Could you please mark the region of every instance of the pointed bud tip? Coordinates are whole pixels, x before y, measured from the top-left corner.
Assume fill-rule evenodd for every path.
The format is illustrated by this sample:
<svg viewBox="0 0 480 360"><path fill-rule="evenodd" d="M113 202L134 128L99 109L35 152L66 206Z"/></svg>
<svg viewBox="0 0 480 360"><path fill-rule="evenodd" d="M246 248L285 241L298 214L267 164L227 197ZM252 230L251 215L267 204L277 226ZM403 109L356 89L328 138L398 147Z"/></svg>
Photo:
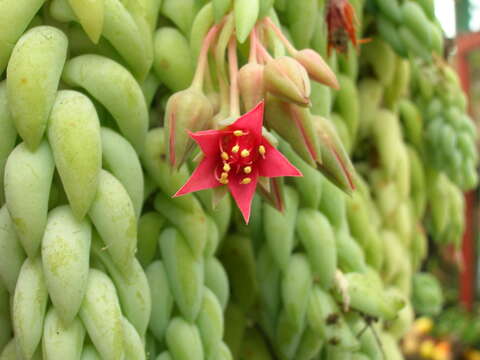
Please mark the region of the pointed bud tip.
<svg viewBox="0 0 480 360"><path fill-rule="evenodd" d="M265 88L264 83L264 65L253 63L247 63L239 70L238 77L238 82L240 94L245 108L247 111L255 107L264 97Z"/></svg>
<svg viewBox="0 0 480 360"><path fill-rule="evenodd" d="M266 90L284 100L290 101L302 106L306 105L308 103L304 99L309 98L311 90L310 85L310 80L307 71L301 63L295 59L287 56L283 56L269 61L265 66L264 75L264 81Z"/></svg>
<svg viewBox="0 0 480 360"><path fill-rule="evenodd" d="M306 70L311 78L315 81L322 83L336 90L340 89L339 88L339 84L335 74L324 60L318 53L311 49L304 49L297 52L294 57Z"/></svg>
<svg viewBox="0 0 480 360"><path fill-rule="evenodd" d="M355 177L355 169L349 157L337 135L335 127L326 119L319 116L315 116L317 132L321 141L322 155L322 159L326 159L323 164L319 164L319 169L338 187L348 194L351 194L356 188L354 177Z"/></svg>
<svg viewBox="0 0 480 360"><path fill-rule="evenodd" d="M336 76L334 75L332 79L331 77L331 82L327 84L324 85L326 85L337 91L340 90L340 85L338 80Z"/></svg>

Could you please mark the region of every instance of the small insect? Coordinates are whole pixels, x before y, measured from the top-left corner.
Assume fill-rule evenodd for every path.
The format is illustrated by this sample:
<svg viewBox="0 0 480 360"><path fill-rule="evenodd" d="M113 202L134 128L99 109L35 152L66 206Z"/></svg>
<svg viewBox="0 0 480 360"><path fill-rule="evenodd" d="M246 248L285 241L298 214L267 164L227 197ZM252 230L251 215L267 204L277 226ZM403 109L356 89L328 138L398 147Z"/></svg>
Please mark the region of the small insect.
<svg viewBox="0 0 480 360"><path fill-rule="evenodd" d="M330 55L332 48L333 48L342 53L346 52L348 48L348 42L350 41L356 48L359 43L365 42L365 40L358 41L356 35L356 27L358 23L354 8L348 0L329 0L327 6L327 12L326 19L328 31L328 52Z"/></svg>

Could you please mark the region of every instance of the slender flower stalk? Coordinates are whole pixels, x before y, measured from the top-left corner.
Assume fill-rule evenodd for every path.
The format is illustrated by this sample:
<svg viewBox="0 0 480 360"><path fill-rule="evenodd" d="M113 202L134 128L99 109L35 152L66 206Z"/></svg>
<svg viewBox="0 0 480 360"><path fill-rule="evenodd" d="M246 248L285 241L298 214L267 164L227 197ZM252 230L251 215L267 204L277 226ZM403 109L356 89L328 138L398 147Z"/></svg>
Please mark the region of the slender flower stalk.
<svg viewBox="0 0 480 360"><path fill-rule="evenodd" d="M284 45L289 53L293 56L298 51L291 43L283 33L281 29L268 17L265 17L263 21L267 26L273 30L276 35Z"/></svg>
<svg viewBox="0 0 480 360"><path fill-rule="evenodd" d="M244 108L247 112L255 106L262 100L264 99L265 88L263 79L264 71L264 65L257 62L257 41L258 43L256 28L254 28L251 33L250 38L250 49L249 62L241 68L238 74L238 85L240 94Z"/></svg>
<svg viewBox="0 0 480 360"><path fill-rule="evenodd" d="M203 87L204 78L206 69L208 65L208 52L218 32L222 27L224 22L215 25L210 29L205 38L202 44L198 60L198 63L191 86L193 88L201 90Z"/></svg>
<svg viewBox="0 0 480 360"><path fill-rule="evenodd" d="M198 63L192 83L190 87L186 89L176 93L170 97L167 103L164 122L165 132L165 140L167 144L167 157L172 168L179 168L185 161L193 149L194 143L188 135L188 131L197 131L207 129L213 117L213 109L209 100L205 95L203 90L205 74L208 66L208 54L209 50L224 22L222 22L213 26L204 38L200 52Z"/></svg>
<svg viewBox="0 0 480 360"><path fill-rule="evenodd" d="M229 43L228 50L229 67L230 75L230 117L238 117L240 114L239 96L238 79L238 65L237 54L236 37L232 36Z"/></svg>
<svg viewBox="0 0 480 360"><path fill-rule="evenodd" d="M258 56L263 60L263 63L266 63L272 60L273 60L273 58L270 54L260 42L257 42L256 44L257 52Z"/></svg>
<svg viewBox="0 0 480 360"><path fill-rule="evenodd" d="M230 14L225 17L224 25L218 37L218 38L214 53L219 78L223 78L227 82L226 66L225 61L225 54L230 39L233 33L235 24L233 16L234 15Z"/></svg>
<svg viewBox="0 0 480 360"><path fill-rule="evenodd" d="M220 110L213 120L213 127L216 128L221 127L221 123L229 116L230 110L229 87L226 69L225 56L229 40L233 34L234 28L234 20L232 15L226 15L225 24L220 33L217 42L214 53L215 63L219 83L220 95Z"/></svg>
<svg viewBox="0 0 480 360"><path fill-rule="evenodd" d="M255 26L252 30L250 36L250 41L249 58L248 62L250 63L257 64L257 44L258 40L257 31L257 26Z"/></svg>
<svg viewBox="0 0 480 360"><path fill-rule="evenodd" d="M285 36L277 25L267 16L263 21L266 25L272 29L278 38L282 41L290 55L302 65L307 71L310 77L315 81L322 83L335 89L339 89L339 84L334 73L320 55L315 51L311 49L307 49L297 50Z"/></svg>

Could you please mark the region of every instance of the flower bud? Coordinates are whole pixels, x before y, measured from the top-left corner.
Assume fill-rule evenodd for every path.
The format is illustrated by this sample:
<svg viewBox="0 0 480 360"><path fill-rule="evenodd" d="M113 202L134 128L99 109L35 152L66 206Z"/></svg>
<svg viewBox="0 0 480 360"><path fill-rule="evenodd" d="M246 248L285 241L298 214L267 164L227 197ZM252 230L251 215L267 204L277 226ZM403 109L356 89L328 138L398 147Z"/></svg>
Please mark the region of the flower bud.
<svg viewBox="0 0 480 360"><path fill-rule="evenodd" d="M318 82L322 83L335 89L339 89L339 85L335 74L324 60L318 53L311 49L304 49L297 52L294 57L306 70L311 79Z"/></svg>
<svg viewBox="0 0 480 360"><path fill-rule="evenodd" d="M283 101L276 97L269 95L267 98L267 102L265 116L265 121L268 128L273 130L289 143L298 155L308 163L313 166L321 162L321 154L319 141L309 109L290 103Z"/></svg>
<svg viewBox="0 0 480 360"><path fill-rule="evenodd" d="M335 128L327 119L315 115L312 116L314 123L320 142L322 160L322 164L319 165L319 170L331 181L342 190L349 194L355 189L354 177L355 171L354 167L342 143L339 138Z"/></svg>
<svg viewBox="0 0 480 360"><path fill-rule="evenodd" d="M167 102L165 114L164 124L167 148L167 159L172 167L179 168L185 161L188 156L194 148L194 142L190 137L188 131L194 132L206 129L211 121L213 114L212 106L208 98L199 90L192 88L188 88L172 95Z"/></svg>
<svg viewBox="0 0 480 360"><path fill-rule="evenodd" d="M286 101L293 102L301 106L308 106L310 103L310 83L307 72L303 66L296 60L290 57L284 56L269 61L265 66L264 73L264 82L266 90L280 98Z"/></svg>
<svg viewBox="0 0 480 360"><path fill-rule="evenodd" d="M264 97L264 83L263 79L264 75L264 65L259 64L255 63L248 63L239 70L238 77L238 81L240 94L244 107L245 111L248 111L255 107Z"/></svg>

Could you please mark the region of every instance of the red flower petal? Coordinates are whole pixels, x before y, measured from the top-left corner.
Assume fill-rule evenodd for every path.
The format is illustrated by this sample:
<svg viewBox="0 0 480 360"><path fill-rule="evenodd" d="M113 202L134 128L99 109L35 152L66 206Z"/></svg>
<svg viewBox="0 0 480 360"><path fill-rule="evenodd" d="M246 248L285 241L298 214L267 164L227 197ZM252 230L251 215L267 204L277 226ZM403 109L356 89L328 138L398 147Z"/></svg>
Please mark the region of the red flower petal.
<svg viewBox="0 0 480 360"><path fill-rule="evenodd" d="M251 110L237 119L234 123L229 126L229 129L234 130L243 130L247 131L258 141L260 141L262 135L262 131L264 112L264 101L261 101Z"/></svg>
<svg viewBox="0 0 480 360"><path fill-rule="evenodd" d="M214 158L210 157L206 157L200 163L186 183L177 192L174 196L175 197L202 190L216 187L221 185L215 177L215 173L218 160Z"/></svg>
<svg viewBox="0 0 480 360"><path fill-rule="evenodd" d="M259 176L266 177L297 176L303 176L301 172L297 168L291 164L283 154L271 145L266 141L264 141L264 144L266 151L263 159L259 158L258 162L257 160L259 171Z"/></svg>
<svg viewBox="0 0 480 360"><path fill-rule="evenodd" d="M222 131L216 130L207 130L205 131L199 131L194 133L190 132L189 134L192 139L199 145L202 151L206 155L210 155L219 156L219 142L223 134Z"/></svg>
<svg viewBox="0 0 480 360"><path fill-rule="evenodd" d="M229 180L228 186L231 193L235 201L243 216L246 223L248 224L251 210L251 205L256 188L257 184L258 177L258 173L254 171L248 176L251 178L251 182L248 184L241 184L240 182L242 178L237 176L232 176Z"/></svg>

